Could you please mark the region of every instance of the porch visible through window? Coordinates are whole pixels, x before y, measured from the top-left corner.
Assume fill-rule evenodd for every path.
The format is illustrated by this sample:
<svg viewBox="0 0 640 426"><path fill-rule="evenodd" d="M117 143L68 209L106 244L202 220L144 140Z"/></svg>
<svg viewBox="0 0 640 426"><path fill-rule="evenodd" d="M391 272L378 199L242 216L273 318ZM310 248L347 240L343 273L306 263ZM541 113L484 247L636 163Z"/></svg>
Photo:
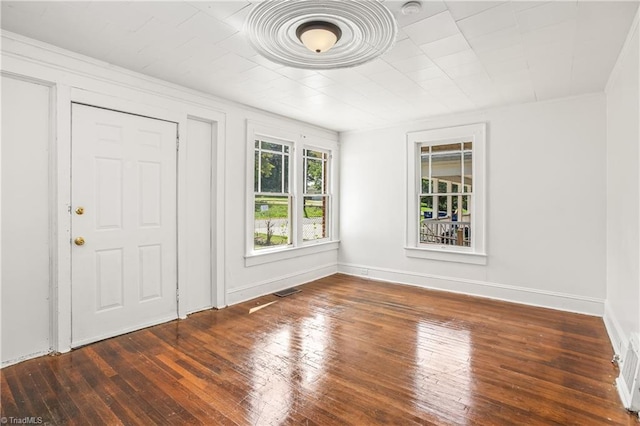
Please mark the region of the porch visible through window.
<svg viewBox="0 0 640 426"><path fill-rule="evenodd" d="M451 245L466 247L471 247L472 231L471 227L472 221L473 177L472 163L473 149L472 142L462 142L447 144L424 144L420 146L420 191L418 195L419 217L419 243L424 244Z"/></svg>

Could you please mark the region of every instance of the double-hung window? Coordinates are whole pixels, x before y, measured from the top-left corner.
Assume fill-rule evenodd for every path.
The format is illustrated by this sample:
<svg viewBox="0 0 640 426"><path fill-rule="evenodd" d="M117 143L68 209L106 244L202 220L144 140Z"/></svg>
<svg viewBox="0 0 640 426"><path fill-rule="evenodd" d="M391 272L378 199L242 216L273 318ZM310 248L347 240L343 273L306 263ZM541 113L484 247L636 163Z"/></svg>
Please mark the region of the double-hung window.
<svg viewBox="0 0 640 426"><path fill-rule="evenodd" d="M254 250L289 245L292 237L291 226L292 195L291 188L291 147L289 143L259 138L254 140Z"/></svg>
<svg viewBox="0 0 640 426"><path fill-rule="evenodd" d="M407 139L408 167L407 256L482 264L486 262L485 243L485 181L484 174L485 152L485 124L480 124L470 125L409 133Z"/></svg>
<svg viewBox="0 0 640 426"><path fill-rule="evenodd" d="M287 258L302 254L337 249L337 231L333 179L335 156L337 152L337 141L292 132L247 122L248 147L247 178L254 185L247 198L247 247L246 262L248 266Z"/></svg>
<svg viewBox="0 0 640 426"><path fill-rule="evenodd" d="M314 149L303 149L303 172L304 176L303 201L303 216L302 220L303 236L303 241L309 241L326 239L330 237L329 228L330 195L328 186L329 170L329 161L330 153L326 151Z"/></svg>

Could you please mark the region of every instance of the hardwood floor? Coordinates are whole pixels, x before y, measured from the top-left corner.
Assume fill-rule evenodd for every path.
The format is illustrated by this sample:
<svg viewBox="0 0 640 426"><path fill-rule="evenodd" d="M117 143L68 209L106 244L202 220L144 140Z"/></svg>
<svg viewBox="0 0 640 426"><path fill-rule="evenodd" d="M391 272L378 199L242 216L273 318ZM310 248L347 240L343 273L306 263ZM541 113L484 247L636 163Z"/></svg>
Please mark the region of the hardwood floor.
<svg viewBox="0 0 640 426"><path fill-rule="evenodd" d="M43 422L53 424L144 424L277 424L360 425L383 424L487 425L637 425L636 417L623 410L613 383L618 373L610 361L613 354L601 318L585 316L336 275L300 287L303 291L285 298L267 296L219 311L210 311L87 346L59 356L43 357L1 369L1 416L8 418L41 417ZM250 309L275 300L274 304L249 314Z"/></svg>

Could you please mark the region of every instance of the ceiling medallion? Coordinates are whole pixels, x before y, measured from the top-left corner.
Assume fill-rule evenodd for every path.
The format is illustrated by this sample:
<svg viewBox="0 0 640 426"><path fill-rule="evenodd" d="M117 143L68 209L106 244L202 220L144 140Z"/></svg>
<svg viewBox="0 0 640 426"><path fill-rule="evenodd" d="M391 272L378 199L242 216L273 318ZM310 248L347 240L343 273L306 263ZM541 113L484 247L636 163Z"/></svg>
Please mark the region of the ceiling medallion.
<svg viewBox="0 0 640 426"><path fill-rule="evenodd" d="M306 69L327 69L351 67L363 64L380 56L392 47L396 39L397 27L395 19L390 11L377 0L360 1L346 0L299 0L291 1L271 0L258 3L248 15L245 27L250 42L258 53L270 60L283 65Z"/></svg>

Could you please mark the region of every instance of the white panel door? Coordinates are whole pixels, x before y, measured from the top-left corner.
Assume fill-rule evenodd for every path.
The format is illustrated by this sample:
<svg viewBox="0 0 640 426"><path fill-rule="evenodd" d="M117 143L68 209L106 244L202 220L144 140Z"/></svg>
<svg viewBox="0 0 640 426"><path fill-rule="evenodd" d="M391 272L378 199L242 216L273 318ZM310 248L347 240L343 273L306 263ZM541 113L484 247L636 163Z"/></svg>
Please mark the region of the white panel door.
<svg viewBox="0 0 640 426"><path fill-rule="evenodd" d="M2 256L1 289L1 359L3 365L50 352L50 212L49 181L50 87L2 75L1 153L2 195L1 247Z"/></svg>
<svg viewBox="0 0 640 426"><path fill-rule="evenodd" d="M177 124L170 122L78 104L73 104L72 113L72 343L74 347L177 318L177 280L176 151Z"/></svg>

